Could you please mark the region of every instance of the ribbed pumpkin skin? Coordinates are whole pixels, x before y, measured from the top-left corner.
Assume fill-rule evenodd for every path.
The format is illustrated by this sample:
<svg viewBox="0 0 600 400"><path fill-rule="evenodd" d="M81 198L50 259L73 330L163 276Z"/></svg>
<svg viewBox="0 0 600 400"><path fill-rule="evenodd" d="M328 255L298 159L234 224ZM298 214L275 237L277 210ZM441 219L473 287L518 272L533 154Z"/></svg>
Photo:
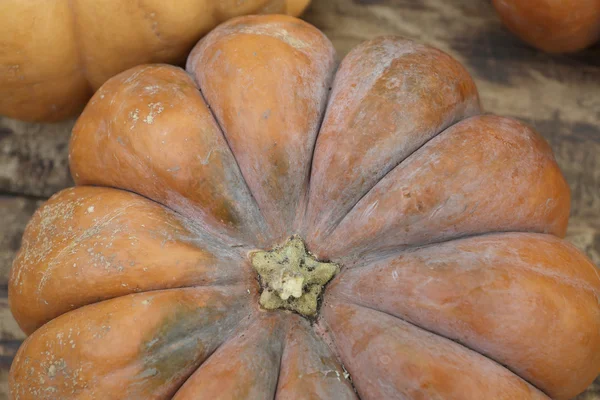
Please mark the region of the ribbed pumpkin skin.
<svg viewBox="0 0 600 400"><path fill-rule="evenodd" d="M188 59L187 71L167 65L135 67L109 80L93 97L74 128L69 165L78 186L58 193L37 211L27 228L11 275L9 294L12 313L29 336L17 354L9 376L13 399L358 399L569 399L585 389L600 371L600 275L592 263L564 239L569 214L570 192L546 142L529 127L511 119L481 114L477 90L465 69L449 56L433 48L395 37L376 38L353 49L337 69L333 47L320 31L295 18L280 16L241 17L223 24L199 42ZM258 304L261 289L249 259L252 251L273 249L295 234L302 238L315 257L339 263L342 271L326 286L317 318L311 321L291 312L262 310Z"/></svg>
<svg viewBox="0 0 600 400"><path fill-rule="evenodd" d="M183 64L192 46L213 27L228 19L245 14L279 13L297 16L305 9L310 0L180 0L174 1L152 0L129 1L113 0L3 0L0 5L0 115L31 121L57 121L74 115L81 110L93 93L109 78L134 66L149 63Z"/></svg>
<svg viewBox="0 0 600 400"><path fill-rule="evenodd" d="M600 0L493 0L494 5L502 21L508 29L532 46L550 53L569 53L581 50L600 40Z"/></svg>

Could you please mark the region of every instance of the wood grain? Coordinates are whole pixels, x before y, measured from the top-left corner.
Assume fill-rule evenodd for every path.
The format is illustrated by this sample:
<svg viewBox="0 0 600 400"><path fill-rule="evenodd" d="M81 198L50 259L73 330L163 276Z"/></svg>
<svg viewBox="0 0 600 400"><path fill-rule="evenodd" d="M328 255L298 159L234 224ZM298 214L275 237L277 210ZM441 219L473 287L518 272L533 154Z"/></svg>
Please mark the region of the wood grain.
<svg viewBox="0 0 600 400"><path fill-rule="evenodd" d="M358 43L379 35L399 35L415 39L442 49L460 60L472 74L478 86L484 107L487 111L520 119L534 126L550 143L572 190L571 218L567 238L586 253L596 264L600 264L600 45L574 55L551 56L528 47L502 27L489 1L485 0L314 0L304 18L325 32L333 42L340 58ZM26 222L42 200L57 191L72 184L67 165L67 145L73 121L56 124L31 124L0 117L0 195L0 214L4 223L0 233L0 399L7 398L6 380L8 367L23 335L10 316L6 299L7 274L16 251ZM600 400L600 380L598 380L577 400Z"/></svg>
<svg viewBox="0 0 600 400"><path fill-rule="evenodd" d="M6 288L8 283L8 276L11 264L20 246L21 238L26 225L34 211L42 204L43 200L29 198L21 196L12 196L0 195L0 215L2 215L2 227L0 233L0 288Z"/></svg>
<svg viewBox="0 0 600 400"><path fill-rule="evenodd" d="M28 123L0 117L0 194L16 194L43 197L47 197L65 187L72 185L72 181L68 169L68 142L74 121L68 121L56 124L44 124Z"/></svg>

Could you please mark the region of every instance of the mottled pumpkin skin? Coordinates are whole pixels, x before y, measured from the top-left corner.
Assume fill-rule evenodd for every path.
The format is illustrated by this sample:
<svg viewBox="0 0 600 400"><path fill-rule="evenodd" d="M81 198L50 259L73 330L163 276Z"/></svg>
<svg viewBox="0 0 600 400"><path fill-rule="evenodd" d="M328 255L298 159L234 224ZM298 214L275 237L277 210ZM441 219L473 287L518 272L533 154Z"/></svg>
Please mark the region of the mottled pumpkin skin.
<svg viewBox="0 0 600 400"><path fill-rule="evenodd" d="M600 39L600 0L493 0L494 5L502 21L508 29L532 46L550 53L566 53L579 51L591 45Z"/></svg>
<svg viewBox="0 0 600 400"><path fill-rule="evenodd" d="M116 0L2 0L0 4L0 114L14 118L32 121L57 121L74 115L81 110L93 93L109 78L131 67L147 63L161 63L182 64L193 46L202 36L221 22L240 15L267 13L284 13L297 16L305 9L310 0L179 0L175 1L153 0L128 1Z"/></svg>
<svg viewBox="0 0 600 400"><path fill-rule="evenodd" d="M336 68L333 46L320 31L293 17L257 16L229 20L199 42L188 59L187 71L167 65L137 66L109 80L94 96L74 127L69 162L77 187L60 192L39 209L28 226L10 278L9 295L13 315L29 336L18 352L10 372L10 388L13 399L358 399L569 399L585 389L600 371L600 273L586 257L564 240L570 205L569 189L546 142L530 128L514 120L481 113L477 91L467 71L451 57L435 49L400 38L382 37L357 46ZM342 269L324 289L320 311L313 321L288 311L263 311L258 304L261 289L250 261L252 252L274 248L297 234L317 258L337 263Z"/></svg>

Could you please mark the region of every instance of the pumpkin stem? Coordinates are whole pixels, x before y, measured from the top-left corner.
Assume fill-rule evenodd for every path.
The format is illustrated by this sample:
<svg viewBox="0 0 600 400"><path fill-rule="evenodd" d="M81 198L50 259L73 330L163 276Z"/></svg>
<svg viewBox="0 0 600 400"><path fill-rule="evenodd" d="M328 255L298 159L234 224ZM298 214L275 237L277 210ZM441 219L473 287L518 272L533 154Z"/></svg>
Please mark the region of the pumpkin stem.
<svg viewBox="0 0 600 400"><path fill-rule="evenodd" d="M306 250L304 243L299 237L292 237L282 246L269 251L258 251L251 254L251 263L259 275L263 290L259 301L262 307L268 310L283 309L291 310L308 317L316 316L318 305L318 299L324 287L340 270L337 264L324 262L320 262Z"/></svg>

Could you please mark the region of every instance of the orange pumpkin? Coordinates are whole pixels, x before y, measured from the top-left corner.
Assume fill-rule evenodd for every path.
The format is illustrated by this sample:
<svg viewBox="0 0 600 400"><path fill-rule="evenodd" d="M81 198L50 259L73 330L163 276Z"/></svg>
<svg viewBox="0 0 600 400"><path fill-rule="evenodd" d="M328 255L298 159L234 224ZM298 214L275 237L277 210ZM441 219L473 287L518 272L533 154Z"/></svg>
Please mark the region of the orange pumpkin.
<svg viewBox="0 0 600 400"><path fill-rule="evenodd" d="M568 399L586 388L600 371L600 278L594 264L564 240L569 211L569 189L545 141L529 127L511 119L481 114L476 87L462 65L441 51L400 38L385 37L366 42L349 53L335 74L334 48L323 34L303 21L283 16L253 16L231 20L210 33L193 49L185 71L173 66L152 65L133 68L109 80L93 97L73 129L69 163L78 186L56 194L32 217L12 271L9 290L12 313L29 337L19 350L10 371L10 390L15 399L318 399Z"/></svg>
<svg viewBox="0 0 600 400"><path fill-rule="evenodd" d="M494 5L501 19L508 29L532 46L550 53L565 53L579 51L591 45L600 39L600 0L493 0Z"/></svg>
<svg viewBox="0 0 600 400"><path fill-rule="evenodd" d="M183 63L193 45L205 34L219 23L239 15L261 13L286 13L297 17L311 0L180 0L174 1L154 0L134 1L112 0L27 0L2 0L0 4L0 114L19 119L33 121L57 121L74 115L81 110L93 93L109 78L133 66L148 63Z"/></svg>

